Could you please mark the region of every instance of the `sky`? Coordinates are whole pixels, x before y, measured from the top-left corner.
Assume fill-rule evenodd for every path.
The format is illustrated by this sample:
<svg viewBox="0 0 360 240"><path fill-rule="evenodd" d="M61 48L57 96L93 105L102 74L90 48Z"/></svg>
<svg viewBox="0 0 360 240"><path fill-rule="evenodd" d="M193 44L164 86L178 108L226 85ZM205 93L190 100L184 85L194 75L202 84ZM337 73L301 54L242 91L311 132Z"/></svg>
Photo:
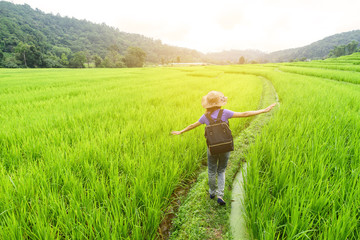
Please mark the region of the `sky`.
<svg viewBox="0 0 360 240"><path fill-rule="evenodd" d="M69 0L8 0L16 4L29 4L33 9L37 8L46 13L58 14L79 19L85 19L95 23L104 23L125 32L139 34L155 39L159 39L166 44L194 49L205 53L236 49L236 50L255 49L269 53L274 51L304 46L334 34L354 30L360 30L360 0L354 0L223 0L183 0L179 1L163 0Z"/></svg>

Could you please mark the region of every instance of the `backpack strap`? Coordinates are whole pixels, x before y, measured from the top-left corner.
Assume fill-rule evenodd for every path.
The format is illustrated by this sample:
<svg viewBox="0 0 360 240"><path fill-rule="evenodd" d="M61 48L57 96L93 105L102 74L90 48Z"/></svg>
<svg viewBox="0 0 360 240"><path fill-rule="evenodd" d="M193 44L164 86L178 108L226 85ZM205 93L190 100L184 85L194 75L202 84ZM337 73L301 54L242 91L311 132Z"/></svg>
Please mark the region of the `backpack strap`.
<svg viewBox="0 0 360 240"><path fill-rule="evenodd" d="M210 123L210 125L215 124L215 122L211 117L211 113L206 113L205 116L208 120Z"/></svg>
<svg viewBox="0 0 360 240"><path fill-rule="evenodd" d="M216 122L211 118L211 113L206 113L205 116L208 120L210 123L210 125L212 125L216 123L220 123L221 122L221 118L223 113L223 109L220 109L220 110L217 117Z"/></svg>
<svg viewBox="0 0 360 240"><path fill-rule="evenodd" d="M217 117L216 122L219 123L221 122L221 119L223 112L224 109L220 109L220 110Z"/></svg>

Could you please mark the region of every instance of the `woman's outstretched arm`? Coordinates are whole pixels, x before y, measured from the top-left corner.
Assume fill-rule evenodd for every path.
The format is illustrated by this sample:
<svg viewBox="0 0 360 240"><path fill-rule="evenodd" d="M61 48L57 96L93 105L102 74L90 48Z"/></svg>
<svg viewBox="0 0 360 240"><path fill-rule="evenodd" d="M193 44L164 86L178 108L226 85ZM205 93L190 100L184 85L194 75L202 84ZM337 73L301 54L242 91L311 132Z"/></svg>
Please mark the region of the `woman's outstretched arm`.
<svg viewBox="0 0 360 240"><path fill-rule="evenodd" d="M202 124L198 121L196 122L192 124L191 124L184 129L180 131L172 131L171 134L175 135L179 135L185 132L193 129L201 125Z"/></svg>
<svg viewBox="0 0 360 240"><path fill-rule="evenodd" d="M255 111L239 112L234 112L233 116L231 117L233 118L248 117L256 115L263 113L269 112L276 104L277 103L274 103L268 107L267 108Z"/></svg>

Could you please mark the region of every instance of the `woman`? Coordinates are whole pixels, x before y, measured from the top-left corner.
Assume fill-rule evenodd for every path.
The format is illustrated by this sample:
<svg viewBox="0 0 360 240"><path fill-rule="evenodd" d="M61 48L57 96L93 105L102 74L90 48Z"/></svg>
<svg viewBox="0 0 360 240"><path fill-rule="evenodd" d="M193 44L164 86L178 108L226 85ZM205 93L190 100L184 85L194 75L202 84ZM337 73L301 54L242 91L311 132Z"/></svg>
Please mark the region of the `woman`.
<svg viewBox="0 0 360 240"><path fill-rule="evenodd" d="M212 155L208 148L207 152L208 160L208 173L209 193L211 199L215 198L215 194L217 197L217 202L221 205L225 205L226 203L223 198L224 194L225 180L225 172L230 154L230 152L221 153ZM202 115L198 121L188 126L184 129L180 131L176 131L170 132L174 135L179 135L183 133L193 129L203 124L209 125L210 123L205 114L212 116L210 117L214 120L216 120L221 107L227 103L227 97L225 97L223 93L216 91L210 91L207 95L202 98L202 106L206 109L206 113ZM266 108L256 111L238 112L234 112L230 110L224 109L221 117L221 121L228 123L228 119L233 118L248 117L268 112L277 104L275 103ZM216 172L218 179L218 186L216 186Z"/></svg>

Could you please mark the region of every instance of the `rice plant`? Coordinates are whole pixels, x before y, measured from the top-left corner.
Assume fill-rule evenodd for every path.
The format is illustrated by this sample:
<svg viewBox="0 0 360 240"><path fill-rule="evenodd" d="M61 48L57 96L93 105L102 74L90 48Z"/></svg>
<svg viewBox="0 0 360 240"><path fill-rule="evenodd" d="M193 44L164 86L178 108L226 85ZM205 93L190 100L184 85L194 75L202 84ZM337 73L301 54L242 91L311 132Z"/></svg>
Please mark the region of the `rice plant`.
<svg viewBox="0 0 360 240"><path fill-rule="evenodd" d="M321 78L321 76L328 78L329 70L302 69L296 74L278 71L276 67L271 68L259 66L243 66L237 68L237 72L263 76L272 81L278 93L281 103L281 108L251 148L247 157L248 165L248 171L245 186L246 196L245 203L248 229L253 239L360 239L359 213L360 197L359 179L360 175L360 86L356 84L346 84ZM306 76L310 71L318 74L319 77Z"/></svg>
<svg viewBox="0 0 360 240"><path fill-rule="evenodd" d="M286 72L296 73L302 75L315 76L323 78L332 79L334 80L348 82L358 84L360 83L360 74L359 72L351 71L344 71L329 69L307 68L309 67L295 67L283 66L279 66L279 70Z"/></svg>
<svg viewBox="0 0 360 240"><path fill-rule="evenodd" d="M206 147L202 128L177 138L171 136L170 131L183 126L187 123L197 121L204 111L201 106L201 97L213 89L224 92L229 98L228 108L244 111L256 108L262 93L262 83L257 77L226 74L221 70L209 67L183 68L105 69L88 69L78 70L64 69L0 70L0 239L154 239L160 222L164 216L171 194L183 181L194 177L194 172L200 166ZM245 128L246 119L231 123L235 133Z"/></svg>

